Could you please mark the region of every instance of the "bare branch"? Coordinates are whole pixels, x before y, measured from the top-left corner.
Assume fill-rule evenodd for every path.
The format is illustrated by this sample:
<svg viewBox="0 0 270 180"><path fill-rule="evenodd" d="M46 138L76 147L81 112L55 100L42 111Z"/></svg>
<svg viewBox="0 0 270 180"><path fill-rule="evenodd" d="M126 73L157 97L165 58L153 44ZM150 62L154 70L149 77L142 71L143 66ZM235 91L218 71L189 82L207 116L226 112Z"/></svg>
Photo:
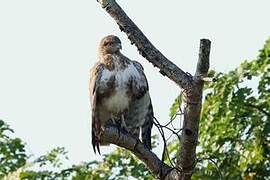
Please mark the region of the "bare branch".
<svg viewBox="0 0 270 180"><path fill-rule="evenodd" d="M101 138L102 142L111 143L129 150L135 155L142 161L143 161L153 174L157 177L161 178L160 175L164 176L169 173L172 169L173 168L167 165L163 162L151 151L138 139L129 134L129 133L121 131L117 128L112 126L107 126Z"/></svg>
<svg viewBox="0 0 270 180"><path fill-rule="evenodd" d="M193 86L190 90L186 90L184 94L185 98L184 121L183 126L183 130L181 136L181 143L180 156L179 154L177 165L179 169L182 169L183 173L180 180L190 179L192 175L194 168L196 164L196 147L198 143L199 120L200 116L202 100L203 82L200 76L206 76L209 68L209 64L210 44L211 46L210 40L202 39L200 43L200 47L199 58L196 72L194 77Z"/></svg>
<svg viewBox="0 0 270 180"><path fill-rule="evenodd" d="M198 76L207 77L207 75L209 67L209 63L210 49L211 44L210 40L206 39L202 39L201 38L200 43L199 59L198 61L196 70L195 75L196 78Z"/></svg>
<svg viewBox="0 0 270 180"><path fill-rule="evenodd" d="M200 116L202 100L202 93L204 80L207 75L209 67L210 41L206 39L201 39L199 58L195 75L194 77L186 73L169 60L157 49L153 45L136 25L126 14L118 4L113 0L97 0L116 22L119 26L120 30L125 32L130 40L131 44L135 44L138 49L139 53L155 66L159 68L162 75L165 75L177 84L184 89L185 102L186 104L184 112L184 119L181 137L181 146L180 153L177 160L177 166L174 168L170 167L162 162L154 153L149 150L137 139L127 134L120 132L114 127L107 127L102 138L107 142L112 143L129 150L145 163L147 166L157 177L162 178L161 175L167 175L165 179L168 180L179 179L183 180L190 179L194 170L196 163L196 148L198 141L199 120Z"/></svg>
<svg viewBox="0 0 270 180"><path fill-rule="evenodd" d="M126 14L120 6L113 0L97 0L102 6L110 15L116 22L119 26L120 30L125 32L130 40L131 44L135 44L138 49L139 53L155 66L159 68L162 75L165 75L172 80L181 87L188 90L191 84L191 79L187 73L186 73L169 60L157 49L153 45L136 25Z"/></svg>

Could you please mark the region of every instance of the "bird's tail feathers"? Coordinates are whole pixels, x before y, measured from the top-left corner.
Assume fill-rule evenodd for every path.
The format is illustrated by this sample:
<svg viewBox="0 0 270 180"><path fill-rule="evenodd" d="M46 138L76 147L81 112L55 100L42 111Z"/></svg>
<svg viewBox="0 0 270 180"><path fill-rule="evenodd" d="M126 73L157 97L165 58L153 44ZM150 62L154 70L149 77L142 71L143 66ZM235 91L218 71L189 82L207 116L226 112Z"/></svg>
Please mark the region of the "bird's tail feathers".
<svg viewBox="0 0 270 180"><path fill-rule="evenodd" d="M142 126L142 140L146 147L151 150L152 149L151 142L151 132L153 124L153 111L151 103L150 102L148 113L146 117L145 123Z"/></svg>
<svg viewBox="0 0 270 180"><path fill-rule="evenodd" d="M95 155L96 153L96 149L100 155L100 142L99 138L95 135L94 131L92 129L92 145Z"/></svg>
<svg viewBox="0 0 270 180"><path fill-rule="evenodd" d="M97 118L97 114L93 113L92 116L92 145L94 152L95 154L96 152L96 148L97 150L100 155L100 142L101 126L100 122ZM94 112L96 111L91 111Z"/></svg>

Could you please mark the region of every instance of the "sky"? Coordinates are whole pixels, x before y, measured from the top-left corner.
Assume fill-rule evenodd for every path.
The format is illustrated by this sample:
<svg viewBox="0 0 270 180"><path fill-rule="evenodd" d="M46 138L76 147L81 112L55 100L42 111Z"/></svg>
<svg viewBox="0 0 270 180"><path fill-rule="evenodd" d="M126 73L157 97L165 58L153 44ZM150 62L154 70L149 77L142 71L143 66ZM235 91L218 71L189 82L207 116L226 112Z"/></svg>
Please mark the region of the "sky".
<svg viewBox="0 0 270 180"><path fill-rule="evenodd" d="M135 47L131 45L125 34L121 32L116 24L95 0L82 0L78 1L64 0L18 0L8 1L0 0L0 118L8 123L15 131L15 135L23 139L27 144L27 151L37 156L41 155L58 146L65 147L72 163L100 159L99 155L94 155L90 141L90 105L88 91L89 70L97 60L97 46L101 38L107 35L112 34L119 36L122 41L123 47L122 53L131 59L139 61L144 66L146 75L148 79L155 116L164 124L168 119L169 108L175 98L181 90L171 81L162 75L147 61L139 55ZM168 58L186 72L194 73L198 57L199 44L200 38L209 38L212 42L210 61L210 68L219 71L225 72L237 67L244 59L254 59L270 34L269 14L270 0L256 0L229 0L225 1L209 0L200 1L190 0L165 1L147 0L119 0L118 2L128 15L140 28L154 45ZM106 147L101 149L103 153L111 152L111 147Z"/></svg>

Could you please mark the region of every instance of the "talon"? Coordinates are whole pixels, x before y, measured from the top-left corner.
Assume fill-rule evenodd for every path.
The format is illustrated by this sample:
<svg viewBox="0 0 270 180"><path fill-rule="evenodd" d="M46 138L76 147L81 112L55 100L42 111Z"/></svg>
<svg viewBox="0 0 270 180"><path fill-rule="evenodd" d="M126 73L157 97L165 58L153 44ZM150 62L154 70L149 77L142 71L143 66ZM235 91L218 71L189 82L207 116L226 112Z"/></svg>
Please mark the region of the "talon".
<svg viewBox="0 0 270 180"><path fill-rule="evenodd" d="M116 120L115 122L114 118L111 118L112 123L115 124L116 124Z"/></svg>
<svg viewBox="0 0 270 180"><path fill-rule="evenodd" d="M123 130L128 132L128 129L124 119L124 115L121 115L121 127Z"/></svg>
<svg viewBox="0 0 270 180"><path fill-rule="evenodd" d="M136 151L137 147L140 141L138 141L140 140L136 138L136 142L133 149L136 153Z"/></svg>
<svg viewBox="0 0 270 180"><path fill-rule="evenodd" d="M121 133L121 129L118 125L117 127L118 133L117 143L118 142L120 141Z"/></svg>

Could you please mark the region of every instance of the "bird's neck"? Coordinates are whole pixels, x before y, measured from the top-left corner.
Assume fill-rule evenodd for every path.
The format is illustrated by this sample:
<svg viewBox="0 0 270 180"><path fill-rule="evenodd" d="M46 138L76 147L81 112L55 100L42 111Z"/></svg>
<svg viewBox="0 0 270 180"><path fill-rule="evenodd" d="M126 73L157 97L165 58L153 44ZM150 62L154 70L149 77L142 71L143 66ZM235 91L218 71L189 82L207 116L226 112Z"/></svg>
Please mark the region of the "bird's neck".
<svg viewBox="0 0 270 180"><path fill-rule="evenodd" d="M126 68L130 63L127 57L125 57L120 51L112 54L108 53L103 53L99 55L99 58L102 63L105 64L108 69L113 70L120 70L120 71Z"/></svg>

